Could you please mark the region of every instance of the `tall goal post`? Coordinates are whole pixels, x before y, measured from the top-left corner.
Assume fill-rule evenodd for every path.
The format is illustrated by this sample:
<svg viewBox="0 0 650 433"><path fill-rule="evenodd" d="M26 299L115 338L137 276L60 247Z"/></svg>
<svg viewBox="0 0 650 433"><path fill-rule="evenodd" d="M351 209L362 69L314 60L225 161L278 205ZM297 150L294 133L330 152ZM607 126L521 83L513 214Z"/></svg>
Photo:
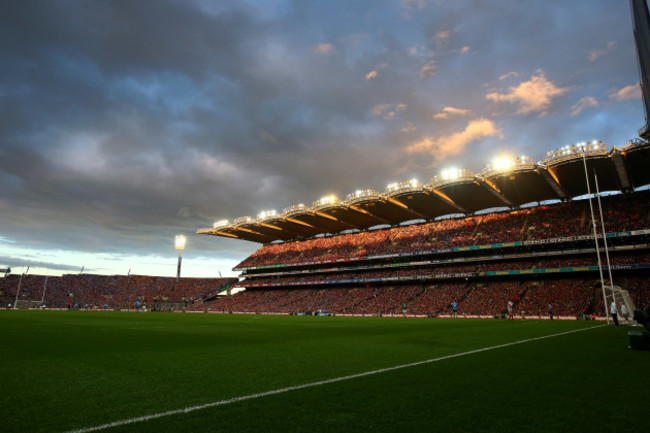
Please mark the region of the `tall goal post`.
<svg viewBox="0 0 650 433"><path fill-rule="evenodd" d="M634 309L632 302L627 291L622 291L619 287L614 285L612 271L611 263L609 255L608 245L602 207L599 186L597 175L594 168L594 178L596 190L597 201L599 210L602 235L604 247L609 280L609 286L603 286L605 287L609 287L612 292L612 297L616 302L616 296L614 296L614 288L617 288L619 292L624 292L626 296L627 300L629 300L630 305L626 305L628 312L633 313ZM609 304L606 301L604 306L607 314L609 313ZM616 303L620 305L621 301ZM602 277L602 270L601 275Z"/></svg>
<svg viewBox="0 0 650 433"><path fill-rule="evenodd" d="M582 153L588 197L590 208L591 221L593 230L593 236L595 244L595 248L602 290L603 300L605 304L605 313L608 325L610 322L610 318L609 311L607 307L607 302L604 279L597 233L597 225L594 214L594 210L588 173L586 159L586 147L582 146Z"/></svg>
<svg viewBox="0 0 650 433"><path fill-rule="evenodd" d="M607 266L610 286L614 286L610 259L609 254L607 238L606 233L606 229L604 223L603 211L602 206L600 193L598 179L594 169L594 177L596 189L598 207L599 209L600 218L602 234L605 252Z"/></svg>
<svg viewBox="0 0 650 433"><path fill-rule="evenodd" d="M14 302L14 309L17 309L17 305L21 288L23 277L29 272L29 268L31 267L28 266L25 272L21 274L16 292L16 294Z"/></svg>

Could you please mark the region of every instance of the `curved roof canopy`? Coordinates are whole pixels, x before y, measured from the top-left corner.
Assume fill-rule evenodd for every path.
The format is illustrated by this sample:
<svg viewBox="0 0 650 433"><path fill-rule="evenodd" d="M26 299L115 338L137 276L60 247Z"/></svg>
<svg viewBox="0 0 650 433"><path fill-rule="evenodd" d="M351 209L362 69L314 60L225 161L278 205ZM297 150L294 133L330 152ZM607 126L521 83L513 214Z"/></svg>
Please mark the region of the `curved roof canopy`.
<svg viewBox="0 0 650 433"><path fill-rule="evenodd" d="M309 207L302 204L291 206L278 213L274 211L261 212L256 218L242 217L231 222L224 220L215 223L213 227L197 229L197 233L241 239L261 243L303 238L355 229L361 230L382 224L397 225L406 221L419 219L430 220L449 214L471 214L484 209L503 207L513 208L528 203L549 200L567 200L587 193L585 166L590 179L590 192L595 193L593 174L597 175L600 191L628 191L650 184L650 142L635 138L622 149L614 148L608 152L603 142L589 142L568 146L549 152L543 161L534 163L526 157L502 160L486 166L478 175L465 170L447 171L431 179L430 184L422 185L415 180L390 184L382 194L372 190L360 190L348 195L344 201L332 196L324 197Z"/></svg>

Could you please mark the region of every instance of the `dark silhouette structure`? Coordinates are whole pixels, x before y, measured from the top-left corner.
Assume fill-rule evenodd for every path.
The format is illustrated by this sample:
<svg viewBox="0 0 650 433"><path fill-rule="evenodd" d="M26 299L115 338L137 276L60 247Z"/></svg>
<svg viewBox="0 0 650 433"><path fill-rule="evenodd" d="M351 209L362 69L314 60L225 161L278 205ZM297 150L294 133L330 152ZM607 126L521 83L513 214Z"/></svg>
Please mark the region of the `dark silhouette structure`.
<svg viewBox="0 0 650 433"><path fill-rule="evenodd" d="M640 74L643 99L645 111L646 124L638 131L639 136L645 140L650 139L650 126L648 122L650 118L650 16L646 0L630 0L633 22L635 42L637 50L637 56Z"/></svg>

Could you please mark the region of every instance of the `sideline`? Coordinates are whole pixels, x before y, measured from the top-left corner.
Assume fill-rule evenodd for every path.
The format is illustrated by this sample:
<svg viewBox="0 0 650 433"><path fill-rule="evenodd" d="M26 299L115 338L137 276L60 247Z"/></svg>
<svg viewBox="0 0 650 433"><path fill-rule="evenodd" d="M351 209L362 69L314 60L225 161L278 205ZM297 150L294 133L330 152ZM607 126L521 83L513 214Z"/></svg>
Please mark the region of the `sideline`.
<svg viewBox="0 0 650 433"><path fill-rule="evenodd" d="M608 326L606 325L598 325L564 332L537 337L468 351L426 360L349 375L310 383L282 388L270 391L247 395L224 400L193 406L137 417L120 420L92 427L84 427L79 429L67 431L66 433L88 433L126 425L160 418L175 415L188 413L208 408L226 405L239 402L319 386L335 383L392 371L441 361L516 345L598 328Z"/></svg>

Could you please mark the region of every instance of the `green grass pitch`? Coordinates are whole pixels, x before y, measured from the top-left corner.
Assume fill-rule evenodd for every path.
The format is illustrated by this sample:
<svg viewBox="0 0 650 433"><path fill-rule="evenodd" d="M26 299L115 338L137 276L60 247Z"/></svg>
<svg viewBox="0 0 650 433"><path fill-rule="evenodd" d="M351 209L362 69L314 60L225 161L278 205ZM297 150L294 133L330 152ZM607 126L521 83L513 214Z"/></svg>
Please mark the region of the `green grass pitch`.
<svg viewBox="0 0 650 433"><path fill-rule="evenodd" d="M593 322L307 317L253 316L161 313L0 311L0 418L3 432L62 432L304 384L396 366L572 330L585 330L361 377L111 428L105 432L324 431L496 431L540 432L557 431L647 431L649 423L647 395L650 388L650 352L628 351L627 327L603 327Z"/></svg>

